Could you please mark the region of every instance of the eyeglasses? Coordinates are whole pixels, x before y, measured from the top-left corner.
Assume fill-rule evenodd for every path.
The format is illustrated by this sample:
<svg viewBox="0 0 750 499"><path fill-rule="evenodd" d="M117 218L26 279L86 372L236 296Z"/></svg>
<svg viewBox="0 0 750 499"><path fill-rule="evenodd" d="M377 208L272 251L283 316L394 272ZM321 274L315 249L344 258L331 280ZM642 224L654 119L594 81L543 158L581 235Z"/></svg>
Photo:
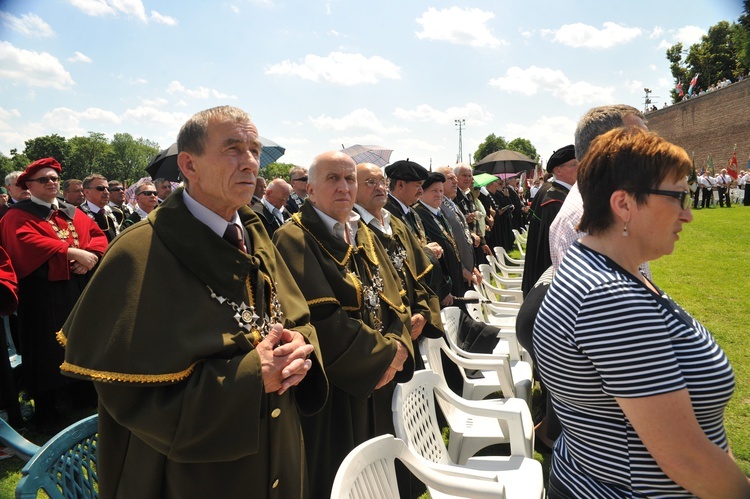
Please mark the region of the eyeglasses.
<svg viewBox="0 0 750 499"><path fill-rule="evenodd" d="M306 182L308 181L308 177L306 176L295 178L290 180L293 181L299 181Z"/></svg>
<svg viewBox="0 0 750 499"><path fill-rule="evenodd" d="M649 194L653 194L671 197L679 200L682 209L685 210L690 207L691 199L689 191L683 190L685 191L658 190L660 189L647 189L640 192Z"/></svg>
<svg viewBox="0 0 750 499"><path fill-rule="evenodd" d="M50 182L54 183L59 181L59 177L55 176L44 176L46 177L41 177L33 179L28 179L27 182L34 182L38 183L42 185L45 185Z"/></svg>
<svg viewBox="0 0 750 499"><path fill-rule="evenodd" d="M106 186L98 185L100 186L91 186L87 188L90 189L94 189L100 192L102 192L106 190L109 191L109 188Z"/></svg>
<svg viewBox="0 0 750 499"><path fill-rule="evenodd" d="M124 190L124 188L120 187L110 187L109 190L111 192L119 192Z"/></svg>
<svg viewBox="0 0 750 499"><path fill-rule="evenodd" d="M141 194L149 196L157 196L157 192L156 191L152 191L148 190L150 191L143 191L137 194L137 195L141 195Z"/></svg>
<svg viewBox="0 0 750 499"><path fill-rule="evenodd" d="M388 187L389 185L389 179L385 178L381 179L370 178L364 181L364 183L370 188L383 187Z"/></svg>

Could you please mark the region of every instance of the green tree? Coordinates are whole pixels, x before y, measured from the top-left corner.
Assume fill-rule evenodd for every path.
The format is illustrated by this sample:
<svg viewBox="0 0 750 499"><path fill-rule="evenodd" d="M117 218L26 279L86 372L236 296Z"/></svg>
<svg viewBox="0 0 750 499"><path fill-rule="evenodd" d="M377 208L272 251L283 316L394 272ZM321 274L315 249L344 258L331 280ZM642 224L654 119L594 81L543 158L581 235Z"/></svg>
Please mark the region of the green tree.
<svg viewBox="0 0 750 499"><path fill-rule="evenodd" d="M508 148L508 144L502 136L496 136L493 132L485 138L485 139L477 148L477 149L474 153L473 158L475 163L479 161L491 153Z"/></svg>
<svg viewBox="0 0 750 499"><path fill-rule="evenodd" d="M129 183L136 181L146 175L145 169L148 165L150 161L159 151L157 143L140 138L135 140L129 133L118 133L113 136L113 139L110 143L111 149L106 168L101 173L109 179L123 181Z"/></svg>
<svg viewBox="0 0 750 499"><path fill-rule="evenodd" d="M536 149L531 142L527 139L521 138L520 137L513 140L507 144L507 149L514 151L519 152L527 156L533 160L537 161L539 160L539 156Z"/></svg>
<svg viewBox="0 0 750 499"><path fill-rule="evenodd" d="M283 163L275 162L271 163L260 169L259 175L269 181L275 178L282 178L289 182L289 170L297 165L289 163Z"/></svg>
<svg viewBox="0 0 750 499"><path fill-rule="evenodd" d="M83 179L88 175L94 173L102 173L107 170L107 162L111 157L111 153L112 147L106 138L103 133L93 132L89 132L87 137L77 136L69 139L70 151L67 168L63 169L62 175L64 179L74 178Z"/></svg>
<svg viewBox="0 0 750 499"><path fill-rule="evenodd" d="M65 168L70 148L65 138L57 134L53 134L30 139L25 141L24 155L32 161L47 157L53 157Z"/></svg>

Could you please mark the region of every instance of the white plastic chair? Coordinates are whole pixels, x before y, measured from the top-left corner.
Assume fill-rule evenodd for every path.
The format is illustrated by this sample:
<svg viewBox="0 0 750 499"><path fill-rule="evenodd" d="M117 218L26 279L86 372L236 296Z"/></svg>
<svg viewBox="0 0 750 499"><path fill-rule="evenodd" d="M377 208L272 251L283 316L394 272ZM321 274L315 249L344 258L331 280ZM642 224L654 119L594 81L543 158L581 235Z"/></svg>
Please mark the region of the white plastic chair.
<svg viewBox="0 0 750 499"><path fill-rule="evenodd" d="M504 289L494 285L483 278L479 290L487 300L500 304L507 302L514 302L520 305L523 303L523 294L521 289Z"/></svg>
<svg viewBox="0 0 750 499"><path fill-rule="evenodd" d="M507 278L496 273L489 264L479 264L478 267L482 275L483 279L495 284L499 287L506 289L521 289L522 279L518 277L512 278Z"/></svg>
<svg viewBox="0 0 750 499"><path fill-rule="evenodd" d="M541 465L531 457L533 453L533 423L527 406L518 399L483 401L464 400L454 394L435 372L424 370L416 372L410 381L396 386L392 405L396 435L403 440L411 450L425 459L437 464L441 469L452 470L459 466L450 457L443 442L437 422L435 407L435 397L448 400L454 405L477 416L500 419L507 425L510 442L510 455L473 457L467 460L465 468L494 472L505 488L505 497L509 499L522 498L544 498L544 489ZM429 493L434 497L432 489Z"/></svg>
<svg viewBox="0 0 750 499"><path fill-rule="evenodd" d="M496 246L492 249L497 259L507 265L512 266L519 266L522 268L525 264L525 258L517 259L510 256L505 249L501 246Z"/></svg>
<svg viewBox="0 0 750 499"><path fill-rule="evenodd" d="M514 330L507 330L499 329L498 334L498 344L491 354L470 352L460 348L458 344L458 325L461 311L455 307L446 307L441 312L441 316L449 349L463 359L478 361L486 363L500 362L508 365L510 373L510 382L513 386L512 392L503 389L503 396L508 397L516 397L524 399L531 408L531 394L533 383L533 373L532 364L524 358L531 355L524 355L524 351L518 342ZM486 374L482 370L482 374L492 385L497 378L498 384L503 384L496 370L492 370ZM468 395L464 391L463 396L470 399L478 399L481 397ZM476 379L466 378L468 383L478 384Z"/></svg>
<svg viewBox="0 0 750 499"><path fill-rule="evenodd" d="M464 468L442 469L411 451L403 441L387 434L373 438L354 448L339 466L332 488L331 499L395 499L399 498L394 461L398 459L422 482L429 487L433 498L464 497L482 499L506 498L504 485L499 482L497 474Z"/></svg>
<svg viewBox="0 0 750 499"><path fill-rule="evenodd" d="M521 266L510 266L503 263L494 255L490 254L485 256L496 274L501 274L507 278L514 278L523 277L524 268Z"/></svg>

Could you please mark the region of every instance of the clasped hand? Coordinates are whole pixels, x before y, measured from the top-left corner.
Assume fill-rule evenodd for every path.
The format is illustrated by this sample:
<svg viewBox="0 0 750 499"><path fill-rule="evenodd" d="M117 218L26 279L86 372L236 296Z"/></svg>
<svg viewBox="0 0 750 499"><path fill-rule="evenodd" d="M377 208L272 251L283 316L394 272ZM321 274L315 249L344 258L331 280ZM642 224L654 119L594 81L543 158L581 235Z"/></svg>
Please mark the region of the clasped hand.
<svg viewBox="0 0 750 499"><path fill-rule="evenodd" d="M313 346L306 343L304 336L297 331L284 329L281 324L275 324L265 339L258 344L256 348L261 361L261 372L266 393L276 393L281 395L290 388L300 383L312 366L312 361L307 358L314 352Z"/></svg>

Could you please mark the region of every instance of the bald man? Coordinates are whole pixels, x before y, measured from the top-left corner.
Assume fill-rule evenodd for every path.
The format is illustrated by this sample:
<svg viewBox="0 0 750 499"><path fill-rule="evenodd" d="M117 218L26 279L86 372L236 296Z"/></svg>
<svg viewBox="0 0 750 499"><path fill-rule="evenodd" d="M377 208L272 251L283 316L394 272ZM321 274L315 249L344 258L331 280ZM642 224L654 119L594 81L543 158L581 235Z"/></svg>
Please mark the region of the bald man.
<svg viewBox="0 0 750 499"><path fill-rule="evenodd" d="M333 151L317 155L308 171L307 200L288 222L274 233L274 242L306 299L318 337L330 386L329 397L324 409L314 416L302 418L312 498L329 497L337 469L348 453L359 444L376 436L394 432L391 407L394 383L410 380L414 369L414 357L411 336L411 311L398 274L385 249L353 209L358 189L355 161L343 153Z"/></svg>
<svg viewBox="0 0 750 499"><path fill-rule="evenodd" d="M265 192L260 201L252 205L252 209L257 213L269 235L272 238L275 232L290 216L285 206L293 188L284 179L273 179L266 187Z"/></svg>

